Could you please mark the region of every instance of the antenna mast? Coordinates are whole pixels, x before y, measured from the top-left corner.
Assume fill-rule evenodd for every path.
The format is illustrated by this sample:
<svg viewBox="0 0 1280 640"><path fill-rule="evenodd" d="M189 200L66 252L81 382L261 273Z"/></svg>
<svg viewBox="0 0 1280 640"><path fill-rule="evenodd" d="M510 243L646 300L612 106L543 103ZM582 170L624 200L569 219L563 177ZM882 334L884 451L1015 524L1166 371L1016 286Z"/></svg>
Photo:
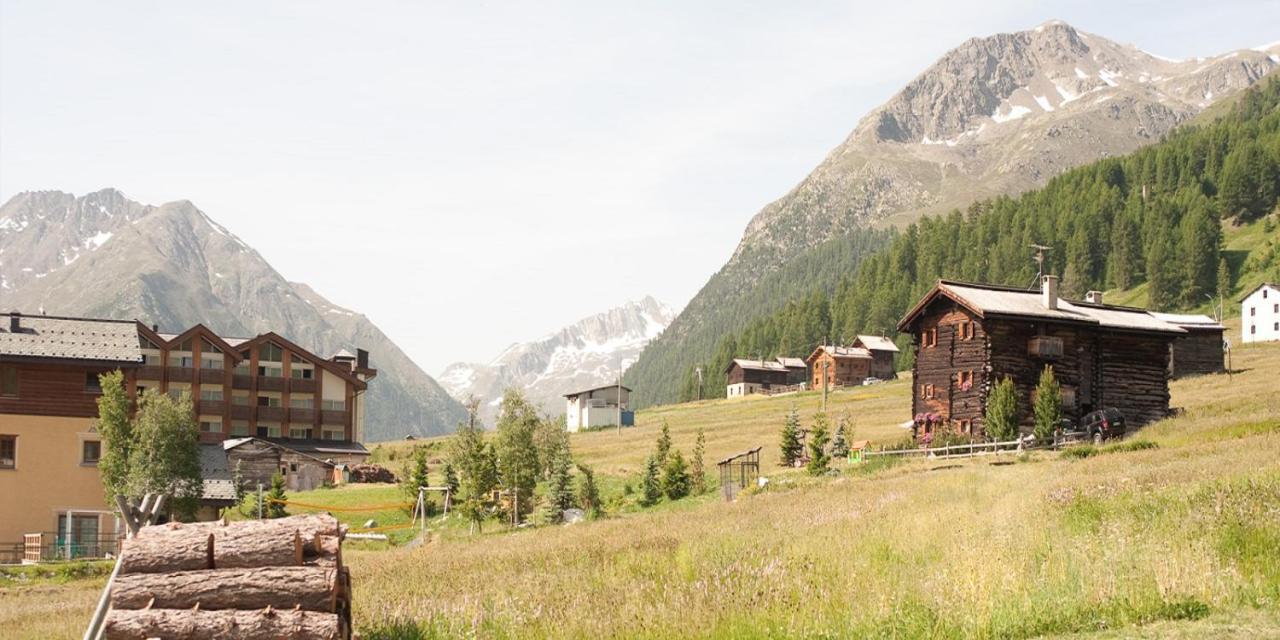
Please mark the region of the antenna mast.
<svg viewBox="0 0 1280 640"><path fill-rule="evenodd" d="M1044 265L1046 258L1046 253L1052 251L1052 247L1038 244L1032 244L1028 247L1035 249L1036 255L1032 258L1037 264L1038 268L1038 272L1035 280L1032 284L1030 288L1034 289L1039 286L1045 272Z"/></svg>

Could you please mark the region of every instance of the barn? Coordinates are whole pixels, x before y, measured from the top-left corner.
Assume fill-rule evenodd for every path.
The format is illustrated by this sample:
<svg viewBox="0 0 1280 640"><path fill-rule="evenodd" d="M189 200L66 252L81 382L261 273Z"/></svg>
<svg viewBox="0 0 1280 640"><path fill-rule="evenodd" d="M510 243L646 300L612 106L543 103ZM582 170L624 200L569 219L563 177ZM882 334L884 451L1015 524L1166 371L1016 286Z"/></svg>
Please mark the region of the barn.
<svg viewBox="0 0 1280 640"><path fill-rule="evenodd" d="M1190 375L1224 372L1224 340L1225 326L1210 316L1199 314L1194 315L1178 314L1153 313L1153 316L1184 329L1187 333L1175 339L1171 345L1170 362L1170 373L1174 378Z"/></svg>
<svg viewBox="0 0 1280 640"><path fill-rule="evenodd" d="M864 379L870 376L874 359L871 351L863 347L824 345L816 348L806 360L812 379L812 388L816 389L860 385Z"/></svg>
<svg viewBox="0 0 1280 640"><path fill-rule="evenodd" d="M732 398L761 393L767 393L803 384L806 376L806 369L803 361L797 358L780 358L773 360L736 358L725 367L726 382L726 397Z"/></svg>
<svg viewBox="0 0 1280 640"><path fill-rule="evenodd" d="M895 359L899 352L897 345L886 336L858 335L855 340L853 346L866 349L872 354L872 360L869 372L870 376L885 380L896 378Z"/></svg>
<svg viewBox="0 0 1280 640"><path fill-rule="evenodd" d="M1142 309L1059 299L1057 277L1044 275L1040 291L941 280L900 320L898 331L911 333L915 355L912 408L918 436L940 428L963 434L981 434L986 400L994 383L1007 376L1014 382L1019 400L1019 417L1025 431L1032 427L1031 397L1044 366L1051 365L1062 388L1064 417L1074 420L1095 409L1115 406L1125 414L1131 427L1165 417L1169 410L1168 370L1172 343L1188 332Z"/></svg>

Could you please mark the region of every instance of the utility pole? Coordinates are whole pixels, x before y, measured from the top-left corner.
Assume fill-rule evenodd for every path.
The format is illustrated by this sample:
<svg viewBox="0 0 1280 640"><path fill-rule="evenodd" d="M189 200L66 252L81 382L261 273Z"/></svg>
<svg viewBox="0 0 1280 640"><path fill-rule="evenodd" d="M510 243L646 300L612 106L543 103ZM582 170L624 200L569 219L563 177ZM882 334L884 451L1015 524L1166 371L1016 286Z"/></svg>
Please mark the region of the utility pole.
<svg viewBox="0 0 1280 640"><path fill-rule="evenodd" d="M1038 287L1042 281L1045 272L1044 267L1044 263L1046 259L1046 253L1052 251L1052 247L1038 244L1031 244L1030 247L1036 250L1036 254L1033 258L1038 266L1038 271L1035 283L1031 287Z"/></svg>
<svg viewBox="0 0 1280 640"><path fill-rule="evenodd" d="M698 365L695 369L696 374L697 378L698 389L697 393L697 397L699 401L703 400L703 373L702 366Z"/></svg>
<svg viewBox="0 0 1280 640"><path fill-rule="evenodd" d="M621 382L622 372L622 360L619 356L619 365L617 377L617 402L616 400L617 433L621 436L622 426L622 386Z"/></svg>
<svg viewBox="0 0 1280 640"><path fill-rule="evenodd" d="M830 381L829 376L830 359L824 359L823 364L823 386L822 409L823 413L826 413L827 409L828 390Z"/></svg>

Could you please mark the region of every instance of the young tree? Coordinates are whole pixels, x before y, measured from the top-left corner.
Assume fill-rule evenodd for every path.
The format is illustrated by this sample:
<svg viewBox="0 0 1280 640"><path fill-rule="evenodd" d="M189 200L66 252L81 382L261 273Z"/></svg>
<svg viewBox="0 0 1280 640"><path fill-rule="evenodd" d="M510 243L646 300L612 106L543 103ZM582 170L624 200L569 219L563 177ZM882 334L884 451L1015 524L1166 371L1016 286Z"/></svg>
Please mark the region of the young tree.
<svg viewBox="0 0 1280 640"><path fill-rule="evenodd" d="M787 416L781 433L780 452L782 466L793 466L800 457L802 452L799 430L800 430L798 409L793 405Z"/></svg>
<svg viewBox="0 0 1280 640"><path fill-rule="evenodd" d="M186 517L193 516L203 492L203 481L199 453L199 428L193 416L193 405L189 394L183 393L178 401L155 390L147 390L142 397L132 427L132 442L129 453L126 495L139 496L152 493L169 495L170 507L173 511Z"/></svg>
<svg viewBox="0 0 1280 640"><path fill-rule="evenodd" d="M1034 407L1034 415L1035 421L1034 434L1039 444L1052 440L1054 432L1058 427L1061 419L1061 391L1060 386L1055 377L1052 366L1046 365L1040 377L1036 392Z"/></svg>
<svg viewBox="0 0 1280 640"><path fill-rule="evenodd" d="M706 482L704 462L705 452L705 435L702 427L699 427L696 436L695 444L692 457L690 473L691 477L691 490L694 495L700 495L706 491Z"/></svg>
<svg viewBox="0 0 1280 640"><path fill-rule="evenodd" d="M993 440L999 442L1008 441L1016 437L1018 428L1017 413L1017 398L1015 385L1010 377L1004 377L995 385L988 400L984 418L984 430L986 435Z"/></svg>
<svg viewBox="0 0 1280 640"><path fill-rule="evenodd" d="M106 495L106 504L115 504L115 495L128 495L129 459L133 441L132 425L129 416L129 399L124 384L123 374L118 370L102 374L99 378L102 394L97 401L99 413L98 431L103 443L98 466Z"/></svg>
<svg viewBox="0 0 1280 640"><path fill-rule="evenodd" d="M444 478L444 486L448 488L450 495L457 496L460 486L458 476L451 462L446 462L443 472Z"/></svg>
<svg viewBox="0 0 1280 640"><path fill-rule="evenodd" d="M449 443L450 466L455 465L462 476L457 479L458 487L453 497L453 502L459 512L470 521L473 530L482 526L483 521L490 511L492 490L497 486L496 460L491 447L486 444L483 430L473 422L461 423L456 434Z"/></svg>
<svg viewBox="0 0 1280 640"><path fill-rule="evenodd" d="M1221 301L1229 298L1231 293L1231 274L1229 266L1225 256L1219 258L1217 273L1216 292ZM1219 311L1225 312L1225 309Z"/></svg>
<svg viewBox="0 0 1280 640"><path fill-rule="evenodd" d="M567 441L562 447L552 452L550 464L551 470L547 492L553 506L560 512L574 506L574 496L573 479L571 473L572 460Z"/></svg>
<svg viewBox="0 0 1280 640"><path fill-rule="evenodd" d="M401 482L401 489L407 500L416 502L420 493L420 487L430 486L427 453L425 447L414 447L414 449L407 473L403 475Z"/></svg>
<svg viewBox="0 0 1280 640"><path fill-rule="evenodd" d="M814 425L809 434L808 448L809 452L809 461L807 467L808 472L812 475L822 475L828 470L830 459L826 449L830 439L828 431L827 418L825 413L817 413L815 417Z"/></svg>
<svg viewBox="0 0 1280 640"><path fill-rule="evenodd" d="M659 468L655 457L651 455L646 458L644 474L641 483L640 505L646 507L655 504L661 499L662 491L659 481Z"/></svg>
<svg viewBox="0 0 1280 640"><path fill-rule="evenodd" d="M535 408L529 403L521 392L515 389L508 389L504 395L497 424L495 445L500 479L505 489L513 496L513 523L518 524L525 513L531 512L533 492L541 469L538 458L538 453L534 440L534 433L540 421Z"/></svg>
<svg viewBox="0 0 1280 640"><path fill-rule="evenodd" d="M583 464L577 464L579 475L577 491L577 498L579 504L589 518L598 518L602 513L602 504L592 468Z"/></svg>
<svg viewBox="0 0 1280 640"><path fill-rule="evenodd" d="M672 442L670 434L669 426L665 418L662 423L661 431L656 443L656 451L655 453L656 461L660 467L665 465L672 446Z"/></svg>
<svg viewBox="0 0 1280 640"><path fill-rule="evenodd" d="M283 475L278 472L272 476L270 489L267 495L267 503L265 506L265 517L272 519L286 517L288 514L284 503L287 499L285 488L285 481Z"/></svg>
<svg viewBox="0 0 1280 640"><path fill-rule="evenodd" d="M236 505L236 507L243 515L243 503L247 493L247 484L243 475L243 459L237 461L233 471L233 487Z"/></svg>
<svg viewBox="0 0 1280 640"><path fill-rule="evenodd" d="M690 480L685 460L683 456L679 450L673 450L668 457L667 462L663 468L662 481L662 492L669 500L677 500L688 495L690 490Z"/></svg>
<svg viewBox="0 0 1280 640"><path fill-rule="evenodd" d="M843 459L848 457L850 452L848 439L847 428L849 421L848 415L846 414L840 417L837 423L837 427L831 448L831 456L836 459Z"/></svg>

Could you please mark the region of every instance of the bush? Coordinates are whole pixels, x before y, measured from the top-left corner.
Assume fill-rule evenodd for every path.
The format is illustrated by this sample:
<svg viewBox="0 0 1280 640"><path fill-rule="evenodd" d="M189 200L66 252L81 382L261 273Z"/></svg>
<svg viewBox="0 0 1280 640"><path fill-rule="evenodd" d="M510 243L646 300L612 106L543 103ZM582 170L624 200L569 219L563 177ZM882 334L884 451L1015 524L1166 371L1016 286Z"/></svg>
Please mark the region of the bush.
<svg viewBox="0 0 1280 640"><path fill-rule="evenodd" d="M1055 377L1052 366L1046 365L1042 372L1037 386L1034 404L1034 434L1038 444L1052 441L1054 433L1059 426L1062 417L1061 408L1062 399L1060 386Z"/></svg>
<svg viewBox="0 0 1280 640"><path fill-rule="evenodd" d="M1017 436L1018 427L1017 412L1017 396L1015 386L1011 378L1006 376L996 384L988 401L984 419L984 432L990 438L998 442L1003 442L1011 440Z"/></svg>

